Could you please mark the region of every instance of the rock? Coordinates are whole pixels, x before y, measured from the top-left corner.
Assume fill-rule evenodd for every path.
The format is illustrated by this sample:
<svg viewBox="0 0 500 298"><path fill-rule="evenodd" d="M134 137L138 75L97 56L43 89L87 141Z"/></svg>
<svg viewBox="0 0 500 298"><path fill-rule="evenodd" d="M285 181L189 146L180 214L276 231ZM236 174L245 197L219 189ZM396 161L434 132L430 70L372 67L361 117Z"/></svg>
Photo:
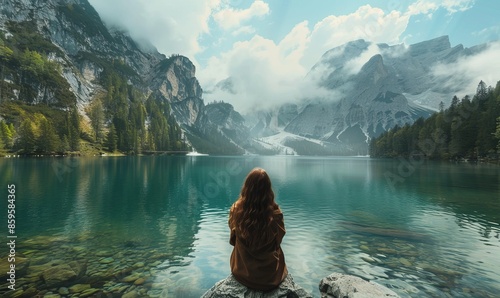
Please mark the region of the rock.
<svg viewBox="0 0 500 298"><path fill-rule="evenodd" d="M86 264L73 261L68 263L49 267L41 273L42 278L45 282L48 287L54 287L62 285L67 282L82 277L86 272L87 268Z"/></svg>
<svg viewBox="0 0 500 298"><path fill-rule="evenodd" d="M402 264L406 267L411 267L412 265L412 263L406 259L405 258L401 258L400 257L399 262Z"/></svg>
<svg viewBox="0 0 500 298"><path fill-rule="evenodd" d="M84 276L87 270L87 264L85 263L81 263L74 261L72 261L68 263L68 264L75 273L76 273L78 279L79 278L83 276Z"/></svg>
<svg viewBox="0 0 500 298"><path fill-rule="evenodd" d="M35 287L31 287L27 289L26 289L23 294L23 297L35 297L38 292L38 291Z"/></svg>
<svg viewBox="0 0 500 298"><path fill-rule="evenodd" d="M144 284L146 280L144 278L140 278L136 280L135 279L134 285L140 285Z"/></svg>
<svg viewBox="0 0 500 298"><path fill-rule="evenodd" d="M43 271L42 278L48 287L55 287L63 284L69 281L76 279L77 275L73 269L67 264L62 264L64 265L60 265L52 267Z"/></svg>
<svg viewBox="0 0 500 298"><path fill-rule="evenodd" d="M134 290L129 292L128 292L123 295L122 298L135 298L139 297L139 294Z"/></svg>
<svg viewBox="0 0 500 298"><path fill-rule="evenodd" d="M22 289L18 289L14 291L10 291L4 294L2 297L9 298L13 298L20 297L24 294L24 290Z"/></svg>
<svg viewBox="0 0 500 298"><path fill-rule="evenodd" d="M312 296L299 286L294 283L292 276L289 273L278 288L270 292L264 292L252 290L242 285L231 275L225 279L218 282L209 290L204 293L203 298L244 298L251 297L255 298L260 297L293 297L297 298L306 297L308 298Z"/></svg>
<svg viewBox="0 0 500 298"><path fill-rule="evenodd" d="M9 262L7 257L3 258L0 261L0 278L2 281L6 279L7 278L9 274L7 273L10 269L10 264L15 264L16 278L20 277L26 274L28 268L30 263L29 259L16 256L15 261L14 263Z"/></svg>
<svg viewBox="0 0 500 298"><path fill-rule="evenodd" d="M43 298L59 298L62 297L58 294L50 293L48 293L44 295Z"/></svg>
<svg viewBox="0 0 500 298"><path fill-rule="evenodd" d="M369 247L366 245L361 245L360 248L361 250L366 251L370 251Z"/></svg>
<svg viewBox="0 0 500 298"><path fill-rule="evenodd" d="M68 295L69 293L69 289L65 287L61 287L60 289L59 287L58 293L61 295Z"/></svg>
<svg viewBox="0 0 500 298"><path fill-rule="evenodd" d="M319 288L322 298L364 298L399 297L396 293L389 289L376 283L367 281L355 276L338 273L334 273L322 279L319 285Z"/></svg>
<svg viewBox="0 0 500 298"><path fill-rule="evenodd" d="M111 257L106 257L108 258L104 258L99 261L102 264L108 264L114 262L114 259Z"/></svg>
<svg viewBox="0 0 500 298"><path fill-rule="evenodd" d="M75 284L69 288L69 292L72 294L76 293L80 293L91 288L90 284Z"/></svg>
<svg viewBox="0 0 500 298"><path fill-rule="evenodd" d="M82 293L81 291L79 298L88 297L100 291L99 289L95 288L91 288L86 290L85 289Z"/></svg>
<svg viewBox="0 0 500 298"><path fill-rule="evenodd" d="M127 276L122 279L122 282L129 283L130 283L134 282L140 278L140 275L136 273L133 274L128 276Z"/></svg>

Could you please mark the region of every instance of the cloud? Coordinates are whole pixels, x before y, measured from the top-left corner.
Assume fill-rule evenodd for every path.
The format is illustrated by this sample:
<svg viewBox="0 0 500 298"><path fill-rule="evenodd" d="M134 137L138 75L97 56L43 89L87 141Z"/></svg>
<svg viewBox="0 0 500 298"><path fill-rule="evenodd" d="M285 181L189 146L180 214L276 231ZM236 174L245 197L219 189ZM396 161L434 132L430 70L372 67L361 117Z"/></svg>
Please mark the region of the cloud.
<svg viewBox="0 0 500 298"><path fill-rule="evenodd" d="M464 57L451 64L438 64L433 68L432 73L436 78L443 81L444 87L449 87L453 90L459 90L456 95L460 98L466 95L470 95L475 94L477 86L480 80L489 85L495 86L500 77L500 53L500 42L491 42L486 49L475 55Z"/></svg>
<svg viewBox="0 0 500 298"><path fill-rule="evenodd" d="M431 14L440 8L442 8L448 11L448 13L452 14L460 11L464 11L469 9L474 5L475 0L442 0L438 1L434 0L419 0L409 6L407 13L409 15L417 15L422 14L426 15Z"/></svg>
<svg viewBox="0 0 500 298"><path fill-rule="evenodd" d="M237 95L217 89L210 93L204 95L207 102L215 100L223 100L234 105L236 110L244 112L254 109L272 108L287 102L297 102L305 98L334 98L340 95L331 91L327 92L317 86L317 80L321 78L325 70L318 69L305 76L326 51L357 39L365 39L373 44L359 57L350 61L345 68L355 74L373 55L381 53L375 43L400 43L401 37L408 25L411 14L394 10L386 13L380 8L364 5L351 14L337 16L333 15L326 17L312 26L306 20L298 24L278 43L255 34L251 40L234 43L230 50L208 59L208 63L197 75L205 89L211 90L217 82L230 77ZM427 2L418 0L419 6L414 6L412 13L417 13L417 10L427 12L435 10L439 5L432 6ZM448 9L458 9L454 1L445 1ZM234 26L240 23L234 22Z"/></svg>
<svg viewBox="0 0 500 298"><path fill-rule="evenodd" d="M347 15L335 16L329 16L318 22L314 27L309 38L310 42L301 61L304 66L311 67L314 63L318 61L322 54L333 48L357 39L363 39L377 43L396 43L400 41L400 37L405 31L409 21L409 16L397 11L386 13L381 9L366 5L359 8L353 13Z"/></svg>
<svg viewBox="0 0 500 298"><path fill-rule="evenodd" d="M251 26L243 26L233 31L232 34L234 36L236 36L244 34L251 34L255 33L256 30Z"/></svg>
<svg viewBox="0 0 500 298"><path fill-rule="evenodd" d="M251 40L235 43L232 49L218 57L213 57L209 60L208 65L200 74L199 79L203 82L213 85L219 81L231 77L232 84L237 93L236 95L217 89L204 95L206 101L223 100L231 104L240 112L245 113L251 111L263 110L276 107L285 103L295 102L306 97L320 96L322 90L304 80L306 71L298 61L302 49L300 44L291 43L294 35L301 36L300 26L283 39L282 43L276 44L271 40L255 35Z"/></svg>
<svg viewBox="0 0 500 298"><path fill-rule="evenodd" d="M216 23L223 29L227 30L239 27L242 23L251 19L255 17L263 16L269 14L270 9L268 4L261 0L258 0L253 2L249 8L245 9L239 9L229 8L223 9L215 13L213 17Z"/></svg>
<svg viewBox="0 0 500 298"><path fill-rule="evenodd" d="M374 56L381 53L381 52L380 48L375 44L373 43L368 46L368 48L357 57L351 60L346 63L344 68L347 73L353 75L358 73L366 62L368 61Z"/></svg>
<svg viewBox="0 0 500 298"><path fill-rule="evenodd" d="M129 32L132 38L138 41L146 40L155 46L159 52L166 54L179 53L189 57L193 57L197 53L202 50L201 46L198 41L200 35L209 32L208 22L213 11L220 6L222 0L191 0L177 1L149 0L146 2L138 0L109 0L105 1L95 0L89 0L104 21L109 25L124 29Z"/></svg>
<svg viewBox="0 0 500 298"><path fill-rule="evenodd" d="M493 26L485 28L479 31L472 32L472 35L476 36L486 41L491 40L499 40L500 38L500 26L498 25L494 26Z"/></svg>

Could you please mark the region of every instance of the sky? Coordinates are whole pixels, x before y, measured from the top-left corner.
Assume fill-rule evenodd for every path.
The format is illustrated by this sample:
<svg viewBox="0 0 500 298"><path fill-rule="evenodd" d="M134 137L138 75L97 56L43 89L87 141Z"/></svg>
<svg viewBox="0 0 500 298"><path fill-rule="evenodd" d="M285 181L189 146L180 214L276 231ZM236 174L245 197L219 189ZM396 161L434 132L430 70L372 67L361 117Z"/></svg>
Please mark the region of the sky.
<svg viewBox="0 0 500 298"><path fill-rule="evenodd" d="M368 41L393 45L402 43L408 45L445 35L449 35L451 46L462 44L466 47L500 40L500 0L352 0L348 1L332 0L148 0L89 0L106 24L126 29L135 40L149 42L165 55L180 54L188 57L197 67L196 75L204 91L205 102L222 100L232 103L236 108L247 109L256 105L270 105L302 97L313 92L303 78L326 51L350 41L362 38ZM481 64L488 70L475 69L473 73L489 72L483 76L492 79L487 85L496 85L494 78L500 79L499 63L488 63L496 56L500 62L500 54L494 51L480 60ZM237 99L234 94L211 92L216 84L230 76L238 93Z"/></svg>

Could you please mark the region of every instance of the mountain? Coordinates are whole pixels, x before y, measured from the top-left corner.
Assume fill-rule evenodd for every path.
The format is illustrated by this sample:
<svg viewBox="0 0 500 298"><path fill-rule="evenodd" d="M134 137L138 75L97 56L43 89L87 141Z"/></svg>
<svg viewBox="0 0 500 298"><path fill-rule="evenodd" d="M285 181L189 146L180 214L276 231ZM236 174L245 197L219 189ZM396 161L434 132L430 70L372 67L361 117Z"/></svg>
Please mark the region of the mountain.
<svg viewBox="0 0 500 298"><path fill-rule="evenodd" d="M308 78L320 78L315 81L318 87L326 89L330 95L325 98L307 98L291 108L289 104L270 111L261 111L257 114L248 117L251 124L253 136L273 145L281 151L285 149L290 151L313 152L320 154L367 154L369 140L394 127L412 123L420 117L427 117L437 110L440 102L449 103L457 90L445 86L443 78L432 76L432 68L438 63L452 63L461 57L476 54L486 47L478 46L468 49L460 45L451 48L448 36L444 36L409 46L400 45L374 44L364 40L357 40L327 51L309 72ZM286 117L281 116L284 110L289 111Z"/></svg>
<svg viewBox="0 0 500 298"><path fill-rule="evenodd" d="M38 114L56 128L64 121L61 109L72 110L74 106L79 115L77 134L82 138L80 142L93 141L98 148L104 141L103 135L110 131L112 126L117 129L118 149L124 152L182 150L193 140L204 139L197 149L201 152L206 150L202 147L218 148L229 154L241 153L242 149L225 135L226 131L217 129L219 124L212 123L210 110L206 108L202 98L202 89L197 79L195 66L188 58L180 55L164 56L151 46L137 43L121 30L106 27L93 7L86 0L10 1L2 0L0 10L0 28L2 45L13 55L2 61L2 91L0 101L5 105L0 110L0 119L12 123L18 131L25 119L37 134L40 124L33 113L24 117L14 116L13 107L28 110L22 104L45 106ZM30 81L26 79L29 66L24 64L23 52L36 58L53 69L52 77L62 82L54 87L50 87L50 81L33 70ZM103 105L104 115L103 123L94 127L97 120L92 121L91 108ZM62 129L57 131L58 144L70 134ZM66 91L64 104L58 94ZM36 146L24 152L41 150ZM202 122L205 129L199 129ZM53 112L59 116L52 117ZM206 127L212 128L207 132Z"/></svg>
<svg viewBox="0 0 500 298"><path fill-rule="evenodd" d="M367 154L369 140L394 127L412 123L420 117L427 117L435 111L441 102L448 103L457 91L446 85L446 78L433 76L432 70L436 63L452 63L463 57L476 54L485 49L485 44L466 49L461 45L452 47L447 36L408 46L400 45L375 44L364 40L356 40L327 51L311 69L305 80L326 91L327 96L306 98L252 114L242 115L229 104L221 102L204 104L203 90L196 77L196 68L188 58L181 55L166 57L150 45L134 41L126 32L106 26L92 6L85 0L12 1L0 0L0 128L0 147L17 153L82 151L85 146L133 154L144 152L185 151L190 145L200 152L215 154L241 154L246 152L265 154ZM238 98L238 92L232 78L227 78L214 87Z"/></svg>

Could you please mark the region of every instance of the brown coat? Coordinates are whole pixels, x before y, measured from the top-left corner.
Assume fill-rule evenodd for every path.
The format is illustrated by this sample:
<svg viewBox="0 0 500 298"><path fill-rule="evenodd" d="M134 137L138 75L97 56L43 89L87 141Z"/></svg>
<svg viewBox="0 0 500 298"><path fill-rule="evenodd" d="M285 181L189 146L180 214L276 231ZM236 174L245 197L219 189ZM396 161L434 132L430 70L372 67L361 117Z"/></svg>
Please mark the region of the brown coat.
<svg viewBox="0 0 500 298"><path fill-rule="evenodd" d="M273 223L270 225L273 232L269 238L257 247L249 247L241 239L236 231L232 216L234 205L231 207L228 224L231 231L230 244L234 246L230 259L230 265L233 276L242 284L251 289L262 291L269 291L279 286L288 273L283 252L280 246L282 240L286 232L284 224L283 215L279 208L275 210Z"/></svg>

